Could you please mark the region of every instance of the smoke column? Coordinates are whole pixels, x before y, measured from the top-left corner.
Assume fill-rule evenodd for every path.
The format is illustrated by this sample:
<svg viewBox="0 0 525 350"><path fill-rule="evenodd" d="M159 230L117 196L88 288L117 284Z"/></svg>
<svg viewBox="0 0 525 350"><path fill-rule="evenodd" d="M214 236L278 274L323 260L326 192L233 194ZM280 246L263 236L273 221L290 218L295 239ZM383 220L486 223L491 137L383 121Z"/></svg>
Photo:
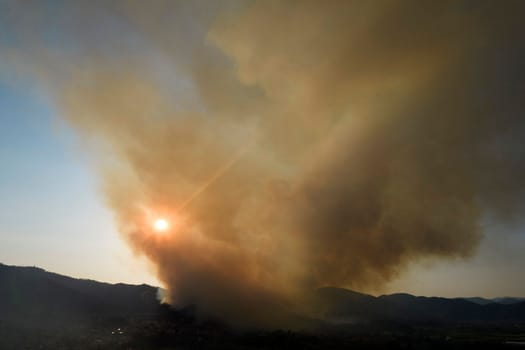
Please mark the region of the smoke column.
<svg viewBox="0 0 525 350"><path fill-rule="evenodd" d="M326 284L375 291L400 274L407 265L425 257L452 258L472 256L482 236L480 221L487 212L507 222L523 209L525 111L525 33L522 27L525 3L520 1L417 1L282 1L228 2L154 1L2 2L2 21L9 26L9 40L1 41L0 54L20 71L38 78L56 103L61 115L77 132L100 175L105 202L113 211L121 234L136 254L147 257L167 289L169 301L177 305L194 304L203 315L223 318L235 324L279 325L288 322L278 310L294 310L303 293ZM154 217L166 217L172 224L166 233L155 233L151 223Z"/></svg>

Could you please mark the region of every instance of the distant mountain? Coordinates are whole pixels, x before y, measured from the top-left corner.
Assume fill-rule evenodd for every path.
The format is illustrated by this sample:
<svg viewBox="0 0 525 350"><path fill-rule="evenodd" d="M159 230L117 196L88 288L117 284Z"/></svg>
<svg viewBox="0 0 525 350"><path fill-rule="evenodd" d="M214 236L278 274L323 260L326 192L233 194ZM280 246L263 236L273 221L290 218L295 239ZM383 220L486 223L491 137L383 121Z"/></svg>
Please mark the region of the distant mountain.
<svg viewBox="0 0 525 350"><path fill-rule="evenodd" d="M456 299L461 299L473 302L477 304L484 305L486 305L492 303L504 304L509 305L519 303L525 301L525 298L513 297L501 297L489 299L485 298L477 297L470 297L468 298L458 298Z"/></svg>
<svg viewBox="0 0 525 350"><path fill-rule="evenodd" d="M351 323L375 321L441 322L446 323L476 323L525 322L525 301L509 304L491 302L484 304L460 298L451 299L434 297L420 297L407 294L393 294L376 297L339 288L322 288L317 291L317 302L320 306L323 313L321 317L330 322L340 323L345 322Z"/></svg>
<svg viewBox="0 0 525 350"><path fill-rule="evenodd" d="M115 324L121 325L131 320L155 319L162 311L157 296L157 288L145 285L110 284L58 275L35 267L17 267L0 264L0 329L2 324L16 324L28 327L64 327L101 326ZM383 321L426 323L430 322L448 324L452 323L497 324L504 322L525 324L525 302L518 298L487 299L479 298L455 298L421 297L400 293L376 297L341 288L326 287L316 290L309 302L314 310L318 310L317 319L313 324L339 325Z"/></svg>
<svg viewBox="0 0 525 350"><path fill-rule="evenodd" d="M491 301L482 306L478 297L474 300L419 297L401 293L376 297L340 288L322 288L315 291L306 306L319 310L318 317L309 318L297 315L304 327L295 332L288 330L272 330L233 329L219 320L206 320L195 316L195 306L177 309L158 303L156 296L157 288L144 285L109 284L63 276L34 267L14 267L0 264L0 350L36 349L48 350L61 349L111 350L142 349L336 349L345 348L360 349L423 348L427 349L450 348L459 349L506 348L522 344L525 325L525 302L502 304Z"/></svg>
<svg viewBox="0 0 525 350"><path fill-rule="evenodd" d="M525 301L525 298L519 297L501 297L497 298L491 299L493 301L500 304L506 304L508 305L513 304L520 303Z"/></svg>
<svg viewBox="0 0 525 350"><path fill-rule="evenodd" d="M66 325L87 325L117 318L142 317L155 313L159 304L156 296L157 290L154 286L143 285L109 284L88 280L72 278L48 272L42 269L34 267L17 267L0 264L0 323L5 322L15 323L27 326L52 327Z"/></svg>
<svg viewBox="0 0 525 350"><path fill-rule="evenodd" d="M485 305L496 302L492 299L488 299L479 297L467 297L465 298L457 298L455 299L460 299L468 301L481 305Z"/></svg>

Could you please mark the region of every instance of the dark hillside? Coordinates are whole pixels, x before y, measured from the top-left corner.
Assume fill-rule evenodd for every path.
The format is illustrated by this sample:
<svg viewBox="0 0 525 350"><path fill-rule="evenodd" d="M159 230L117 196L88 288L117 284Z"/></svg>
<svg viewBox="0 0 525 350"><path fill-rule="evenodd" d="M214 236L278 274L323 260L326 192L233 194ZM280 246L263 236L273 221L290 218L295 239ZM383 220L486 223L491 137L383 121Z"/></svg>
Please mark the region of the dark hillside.
<svg viewBox="0 0 525 350"><path fill-rule="evenodd" d="M159 304L156 297L156 288L145 285L138 286L119 284L115 285L88 280L76 279L48 272L42 269L34 267L17 267L0 264L0 322L8 322L32 327L81 326L116 317L142 317L155 313Z"/></svg>

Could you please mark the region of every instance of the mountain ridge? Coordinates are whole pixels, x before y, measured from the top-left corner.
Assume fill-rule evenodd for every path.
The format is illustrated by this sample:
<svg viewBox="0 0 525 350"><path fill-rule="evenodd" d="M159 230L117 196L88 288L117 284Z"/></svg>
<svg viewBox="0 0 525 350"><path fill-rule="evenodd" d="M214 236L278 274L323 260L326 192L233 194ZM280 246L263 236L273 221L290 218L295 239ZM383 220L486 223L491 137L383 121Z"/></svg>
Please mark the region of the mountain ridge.
<svg viewBox="0 0 525 350"><path fill-rule="evenodd" d="M155 313L159 303L157 299L157 288L145 285L112 284L85 279L78 279L47 271L37 267L23 267L0 264L0 322L20 323L28 326L45 327L54 327L66 324L89 325L103 318L108 319L116 317L142 316Z"/></svg>
<svg viewBox="0 0 525 350"><path fill-rule="evenodd" d="M158 288L146 284L136 285L121 283L113 284L86 279L74 278L47 271L38 267L25 267L0 264L0 322L22 323L31 326L90 325L114 319L150 319L157 316L161 304L157 297ZM398 293L376 296L336 287L324 287L315 290L310 301L317 311L312 317L328 324L337 324L385 321L407 322L480 323L518 322L525 323L525 302L519 298L501 298L505 302L500 303L484 298L449 298L417 296L406 293Z"/></svg>

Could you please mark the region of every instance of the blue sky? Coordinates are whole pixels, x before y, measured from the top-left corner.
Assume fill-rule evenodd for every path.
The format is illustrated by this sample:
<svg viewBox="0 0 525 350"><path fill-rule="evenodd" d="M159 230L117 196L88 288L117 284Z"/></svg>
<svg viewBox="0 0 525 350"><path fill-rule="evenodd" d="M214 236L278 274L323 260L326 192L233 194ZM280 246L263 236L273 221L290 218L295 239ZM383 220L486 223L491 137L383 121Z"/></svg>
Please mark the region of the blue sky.
<svg viewBox="0 0 525 350"><path fill-rule="evenodd" d="M19 265L35 265L54 271L74 276L114 282L157 283L140 259L134 259L115 229L111 213L103 205L99 197L96 179L75 144L74 134L56 117L56 113L46 96L27 84L4 78L0 83L0 158L1 162L0 185L0 262Z"/></svg>

